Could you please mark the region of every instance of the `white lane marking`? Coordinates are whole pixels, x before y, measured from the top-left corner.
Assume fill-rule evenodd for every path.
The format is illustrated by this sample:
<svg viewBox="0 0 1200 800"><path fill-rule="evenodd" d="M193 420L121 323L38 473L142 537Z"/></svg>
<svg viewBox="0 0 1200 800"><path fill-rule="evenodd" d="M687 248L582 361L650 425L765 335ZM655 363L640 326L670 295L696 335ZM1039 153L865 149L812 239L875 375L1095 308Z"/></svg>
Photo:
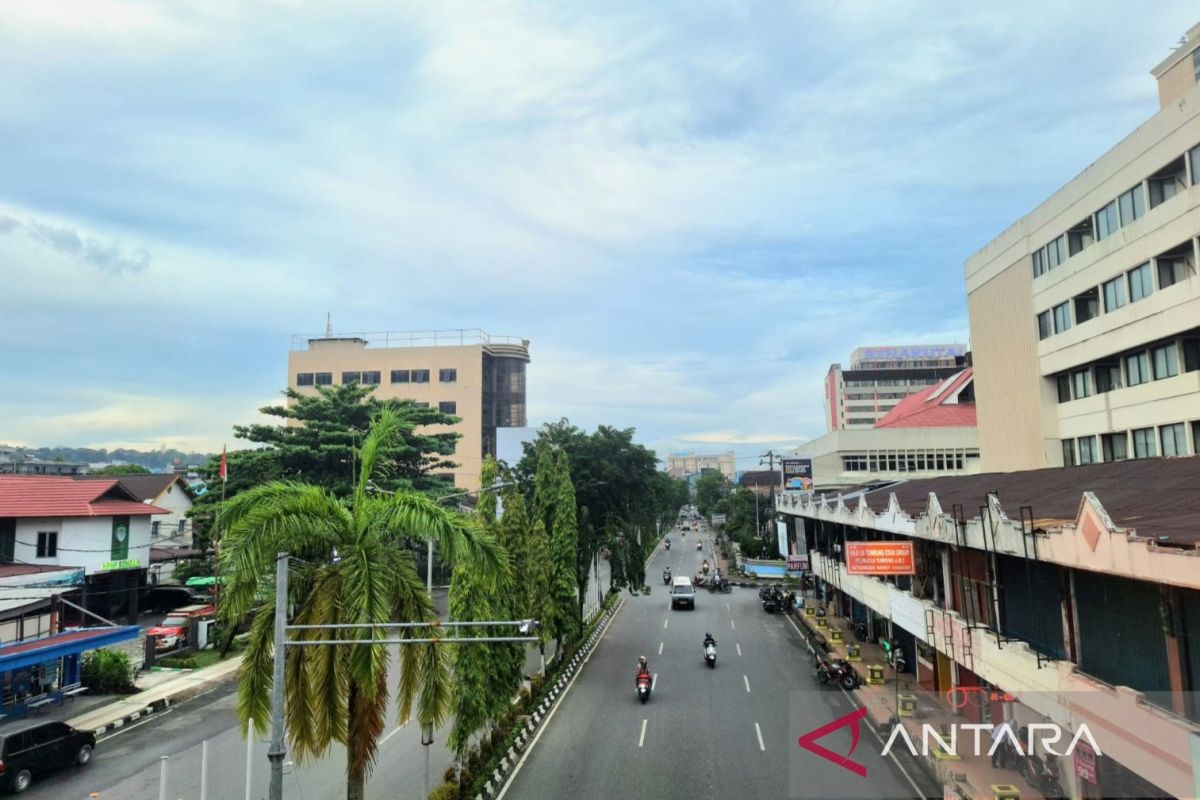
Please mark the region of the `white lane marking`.
<svg viewBox="0 0 1200 800"><path fill-rule="evenodd" d="M397 733L409 723L405 722L398 726L394 730L390 732L381 740L380 739L380 744L384 744Z"/></svg>
<svg viewBox="0 0 1200 800"><path fill-rule="evenodd" d="M738 643L734 646L736 646L737 652L740 658L742 656L742 652L740 647L740 643Z"/></svg>
<svg viewBox="0 0 1200 800"><path fill-rule="evenodd" d="M657 673L654 673L652 677L652 682L651 687L652 691L656 690L657 678Z"/></svg>
<svg viewBox="0 0 1200 800"><path fill-rule="evenodd" d="M750 693L750 688L748 680L748 677L745 675L743 676L746 689L747 692Z"/></svg>
<svg viewBox="0 0 1200 800"><path fill-rule="evenodd" d="M666 629L667 628L669 623L669 619L664 619L664 629Z"/></svg>
<svg viewBox="0 0 1200 800"><path fill-rule="evenodd" d="M731 629L736 630L736 627L733 619L730 620L731 625Z"/></svg>
<svg viewBox="0 0 1200 800"><path fill-rule="evenodd" d="M658 655L662 655L665 642L660 642L660 646L658 650Z"/></svg>
<svg viewBox="0 0 1200 800"><path fill-rule="evenodd" d="M916 796L922 796L923 792L905 768L896 757L895 753L889 752L889 756L906 780L914 790ZM809 642L805 635L790 616L786 616L787 621L794 629L810 652L815 654L815 650ZM839 688L855 708L861 707L850 694L839 686ZM882 746L883 738L874 730L873 726L866 726Z"/></svg>
<svg viewBox="0 0 1200 800"><path fill-rule="evenodd" d="M755 725L756 733L760 750L761 751L765 751L765 746L763 740L759 723L756 722Z"/></svg>
<svg viewBox="0 0 1200 800"><path fill-rule="evenodd" d="M726 603L726 605L727 611L731 611L731 608L729 603Z"/></svg>
<svg viewBox="0 0 1200 800"><path fill-rule="evenodd" d="M640 748L644 746L644 741L647 725L647 719L643 719L641 727L641 730L638 742L638 747Z"/></svg>
<svg viewBox="0 0 1200 800"><path fill-rule="evenodd" d="M508 790L512 785L529 755L533 751L541 736L547 729L552 718L577 679L583 672L583 666L587 664L598 648L601 641L598 641L596 645L580 665L575 674L566 686L539 729L519 760L504 787L495 800L503 800ZM612 614L600 634L599 640L602 639L624 605L623 597L617 611Z"/></svg>
<svg viewBox="0 0 1200 800"><path fill-rule="evenodd" d="M159 713L147 716L141 720L129 725L123 725L110 734L101 738L97 739L97 743L103 742L141 726L147 723L161 718L174 711L174 708L169 708Z"/></svg>

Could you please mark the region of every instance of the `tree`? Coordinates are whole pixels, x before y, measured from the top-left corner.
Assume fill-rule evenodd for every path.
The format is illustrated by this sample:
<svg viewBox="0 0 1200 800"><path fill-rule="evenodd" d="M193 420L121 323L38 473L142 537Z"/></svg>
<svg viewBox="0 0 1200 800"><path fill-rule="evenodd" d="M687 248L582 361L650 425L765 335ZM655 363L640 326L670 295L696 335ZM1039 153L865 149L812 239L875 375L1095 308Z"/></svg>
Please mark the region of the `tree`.
<svg viewBox="0 0 1200 800"><path fill-rule="evenodd" d="M389 407L382 407L354 455L358 471L352 495L345 499L320 486L292 481L274 481L242 492L223 505L218 522L226 532L221 554L222 575L227 578L218 613L225 624L235 624L248 614L253 616L248 645L240 671L237 711L244 733L251 724L264 735L270 718L273 657L285 657L286 724L291 746L299 761L320 758L335 741L347 748L347 799L361 800L384 726L390 688L388 648L370 641L388 636L383 629L361 634L362 644L295 647L282 654L273 653L274 596L265 577L273 574L277 552L288 552L294 559L288 593L296 624L380 624L390 622L434 622L435 608L418 574L412 553L398 546L403 539L435 539L440 552L455 564L472 564L483 575L498 575L504 567L500 550L476 522L445 508L427 496L411 491L376 497L368 493L384 455L397 445L407 423ZM398 713L403 722L414 714L422 727L440 725L450 710L448 658L441 645L401 646ZM302 630L297 637L318 640L330 636L327 630Z"/></svg>
<svg viewBox="0 0 1200 800"><path fill-rule="evenodd" d="M574 639L579 629L578 594L580 590L578 579L578 525L575 492L571 479L569 458L565 452L559 450L555 455L553 466L556 488L552 503L552 530L550 540L551 572L551 601L553 613L550 619L556 643L556 657L560 656L564 644Z"/></svg>
<svg viewBox="0 0 1200 800"><path fill-rule="evenodd" d="M549 538L542 520L535 517L530 532L527 551L528 557L524 599L526 617L542 621L538 629L539 649L544 658L545 648L553 618L553 611L551 589L552 564Z"/></svg>
<svg viewBox="0 0 1200 800"><path fill-rule="evenodd" d="M730 482L717 470L706 470L696 479L696 503L697 509L702 516L708 517L716 511L716 505L719 500L730 493Z"/></svg>
<svg viewBox="0 0 1200 800"><path fill-rule="evenodd" d="M97 476L101 475L110 476L151 474L150 470L140 465L131 463L129 464L113 464L94 470L89 470L88 474Z"/></svg>

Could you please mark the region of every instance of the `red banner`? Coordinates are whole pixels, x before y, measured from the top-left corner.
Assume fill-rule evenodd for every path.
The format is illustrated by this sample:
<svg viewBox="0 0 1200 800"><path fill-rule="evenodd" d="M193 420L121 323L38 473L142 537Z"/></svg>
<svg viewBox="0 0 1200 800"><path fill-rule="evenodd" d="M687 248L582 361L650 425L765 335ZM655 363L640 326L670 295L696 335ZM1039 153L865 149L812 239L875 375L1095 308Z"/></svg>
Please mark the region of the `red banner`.
<svg viewBox="0 0 1200 800"><path fill-rule="evenodd" d="M870 575L874 576L911 575L915 573L913 542L846 542L847 572L851 575Z"/></svg>

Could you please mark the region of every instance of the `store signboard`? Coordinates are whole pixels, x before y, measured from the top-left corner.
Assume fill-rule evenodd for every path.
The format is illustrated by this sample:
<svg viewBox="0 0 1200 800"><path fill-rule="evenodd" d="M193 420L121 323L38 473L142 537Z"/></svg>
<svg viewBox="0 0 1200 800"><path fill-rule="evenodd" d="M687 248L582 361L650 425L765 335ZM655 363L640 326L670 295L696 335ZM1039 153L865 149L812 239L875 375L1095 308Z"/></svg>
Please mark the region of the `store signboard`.
<svg viewBox="0 0 1200 800"><path fill-rule="evenodd" d="M910 575L915 574L915 558L912 542L887 541L883 542L846 542L847 572L851 575L885 576Z"/></svg>

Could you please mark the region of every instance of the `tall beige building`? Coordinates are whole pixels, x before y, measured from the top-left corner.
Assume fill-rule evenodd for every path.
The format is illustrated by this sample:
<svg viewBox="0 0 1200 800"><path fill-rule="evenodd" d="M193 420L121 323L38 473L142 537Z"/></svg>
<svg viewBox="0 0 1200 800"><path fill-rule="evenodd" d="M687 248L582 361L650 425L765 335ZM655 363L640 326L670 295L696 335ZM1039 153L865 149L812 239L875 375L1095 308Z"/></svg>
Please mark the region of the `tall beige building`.
<svg viewBox="0 0 1200 800"><path fill-rule="evenodd" d="M730 481L734 479L736 471L736 455L733 450L718 454L698 454L693 452L669 453L667 461L667 473L673 477L684 477L709 469L718 471Z"/></svg>
<svg viewBox="0 0 1200 800"><path fill-rule="evenodd" d="M453 460L459 464L453 475L456 487L477 490L482 461L486 455L495 455L497 428L526 426L526 365L529 361L529 340L491 336L480 330L446 330L423 332L354 333L335 336L329 330L324 337L294 337L288 361L288 386L301 392L316 391L314 387L358 383L375 386L375 397L415 400L461 418L451 429L460 435Z"/></svg>
<svg viewBox="0 0 1200 800"><path fill-rule="evenodd" d="M1200 227L1200 27L1189 29L1185 42L1151 71L1158 80L1160 111L966 262L966 275L982 469L988 472L1194 453L1200 449L1200 280L1197 276L1197 237Z"/></svg>

